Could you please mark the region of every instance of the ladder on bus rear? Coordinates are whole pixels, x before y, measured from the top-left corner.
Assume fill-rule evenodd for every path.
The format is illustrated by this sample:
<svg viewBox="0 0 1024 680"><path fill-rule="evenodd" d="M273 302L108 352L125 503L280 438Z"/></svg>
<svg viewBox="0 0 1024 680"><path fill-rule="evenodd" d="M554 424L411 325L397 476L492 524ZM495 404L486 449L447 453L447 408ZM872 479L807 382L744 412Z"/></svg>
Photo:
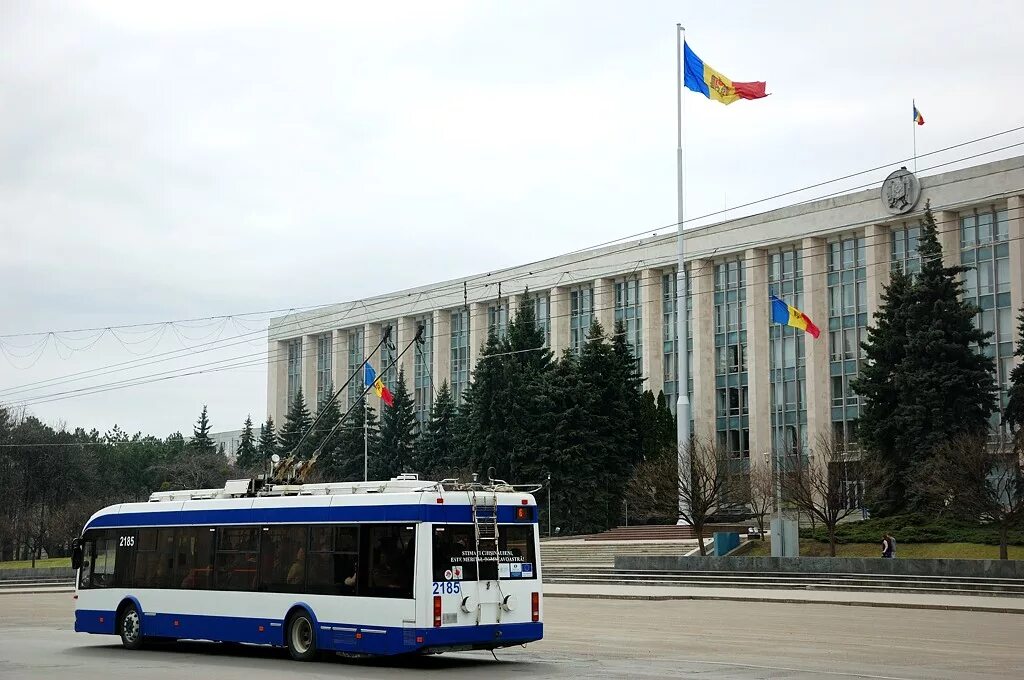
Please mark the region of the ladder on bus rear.
<svg viewBox="0 0 1024 680"><path fill-rule="evenodd" d="M477 624L480 623L482 603L479 592L481 577L481 555L486 554L488 562L493 560L495 573L493 578L498 579L499 548L499 531L496 494L484 492L473 491L471 495L471 502L476 548L475 552L476 560L478 594L476 612ZM500 619L500 611L496 614ZM488 582L487 590L491 589Z"/></svg>

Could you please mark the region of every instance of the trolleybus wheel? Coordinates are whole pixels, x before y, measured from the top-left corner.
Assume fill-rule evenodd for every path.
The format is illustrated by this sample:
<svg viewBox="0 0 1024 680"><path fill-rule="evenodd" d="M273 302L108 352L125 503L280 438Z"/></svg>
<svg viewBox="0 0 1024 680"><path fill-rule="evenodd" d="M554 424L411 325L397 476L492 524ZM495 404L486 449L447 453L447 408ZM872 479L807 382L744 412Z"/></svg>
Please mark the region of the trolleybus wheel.
<svg viewBox="0 0 1024 680"><path fill-rule="evenodd" d="M121 611L117 620L117 628L119 633L124 647L131 650L139 649L142 645L143 639L141 629L141 618L134 604L128 603Z"/></svg>
<svg viewBox="0 0 1024 680"><path fill-rule="evenodd" d="M289 653L292 658L299 661L310 661L316 657L316 641L315 628L310 615L304 611L298 611L289 618L286 633L286 642Z"/></svg>

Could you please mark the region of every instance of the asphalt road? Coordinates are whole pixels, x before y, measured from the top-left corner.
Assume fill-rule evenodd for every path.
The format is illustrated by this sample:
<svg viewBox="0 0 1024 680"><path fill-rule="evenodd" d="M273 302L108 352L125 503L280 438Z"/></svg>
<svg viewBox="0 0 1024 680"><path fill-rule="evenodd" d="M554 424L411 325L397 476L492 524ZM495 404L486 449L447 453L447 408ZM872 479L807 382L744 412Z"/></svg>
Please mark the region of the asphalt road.
<svg viewBox="0 0 1024 680"><path fill-rule="evenodd" d="M451 678L526 678L663 677L738 678L1024 678L1024 619L1023 615L805 604L686 601L665 602L547 598L546 603L546 640L525 647L498 651L496 663L489 653L462 653L423 658L358 661L335 659L305 665L290 661L283 651L254 647L231 648L211 643L182 643L134 652L122 650L118 638L71 633L72 601L70 594L0 595L0 679L9 680L64 678L79 680L150 680L190 678L217 680L279 678L386 678L424 676Z"/></svg>

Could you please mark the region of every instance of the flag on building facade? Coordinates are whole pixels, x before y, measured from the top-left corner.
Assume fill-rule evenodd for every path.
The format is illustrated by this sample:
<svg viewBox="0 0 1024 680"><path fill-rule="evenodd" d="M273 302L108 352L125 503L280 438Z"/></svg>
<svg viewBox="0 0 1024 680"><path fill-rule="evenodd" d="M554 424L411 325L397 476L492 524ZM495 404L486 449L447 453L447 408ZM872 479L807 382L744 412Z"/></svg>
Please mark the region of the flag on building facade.
<svg viewBox="0 0 1024 680"><path fill-rule="evenodd" d="M394 405L393 395L383 383L381 379L377 376L375 371L368 361L364 367L364 381L366 385L371 385L379 398L389 407Z"/></svg>
<svg viewBox="0 0 1024 680"><path fill-rule="evenodd" d="M727 105L741 99L756 99L766 97L766 83L762 81L738 82L731 80L702 61L690 48L688 44L683 43L684 59L683 66L684 84L686 88Z"/></svg>
<svg viewBox="0 0 1024 680"><path fill-rule="evenodd" d="M923 116L917 108L916 101L913 105L913 111L914 121L918 126L926 124Z"/></svg>
<svg viewBox="0 0 1024 680"><path fill-rule="evenodd" d="M789 305L779 298L774 295L770 295L771 315L771 321L803 330L811 335L815 338L819 337L820 331L806 314L796 308Z"/></svg>

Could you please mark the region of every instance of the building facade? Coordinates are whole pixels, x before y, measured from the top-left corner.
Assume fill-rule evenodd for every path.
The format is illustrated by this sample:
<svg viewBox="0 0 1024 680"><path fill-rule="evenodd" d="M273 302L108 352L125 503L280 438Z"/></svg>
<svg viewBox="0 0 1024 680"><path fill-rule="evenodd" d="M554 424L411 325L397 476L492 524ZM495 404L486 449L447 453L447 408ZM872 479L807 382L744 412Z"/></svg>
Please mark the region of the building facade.
<svg viewBox="0 0 1024 680"><path fill-rule="evenodd" d="M501 334L520 303L532 305L555 355L584 343L592 318L599 320L608 334L621 319L648 389L665 392L673 406L678 388L675 352L687 348L694 432L727 448L737 458L757 464L795 446L809 451L824 437L836 436L854 446L860 403L851 386L864 358L860 345L893 266L915 273L920 267L917 249L924 205L930 201L946 261L974 267L965 277L965 294L981 308L976 323L994 333L989 350L996 359L1002 407L1013 362L1014 313L1024 302L1024 156L926 177L902 176L880 187L687 230L686 297L689 337L681 344L676 335L676 241L674 233L554 258L526 265L272 319L269 332L268 409L277 423L283 422L289 400L301 386L312 411L331 386L343 386L368 350L379 372L424 328L426 344L411 349L398 361L415 396L417 418L428 418L434 393L446 380L457 398L464 392L490 327ZM769 294L775 294L807 313L821 330L820 339L769 322ZM384 328L391 325L396 352L378 345ZM361 390L361 375L356 375L345 395L349 404ZM383 376L393 386L396 371Z"/></svg>

